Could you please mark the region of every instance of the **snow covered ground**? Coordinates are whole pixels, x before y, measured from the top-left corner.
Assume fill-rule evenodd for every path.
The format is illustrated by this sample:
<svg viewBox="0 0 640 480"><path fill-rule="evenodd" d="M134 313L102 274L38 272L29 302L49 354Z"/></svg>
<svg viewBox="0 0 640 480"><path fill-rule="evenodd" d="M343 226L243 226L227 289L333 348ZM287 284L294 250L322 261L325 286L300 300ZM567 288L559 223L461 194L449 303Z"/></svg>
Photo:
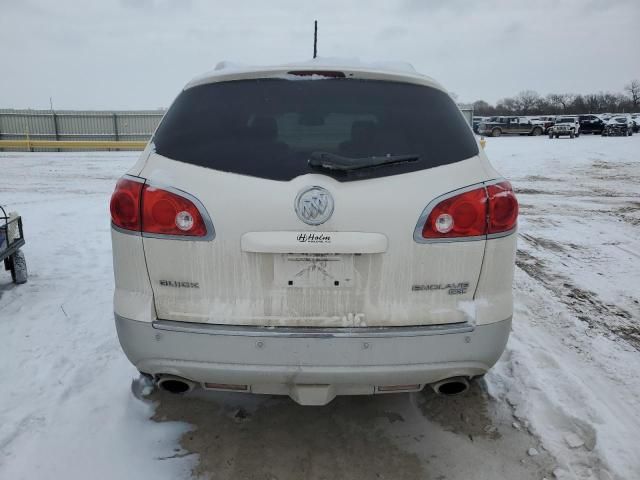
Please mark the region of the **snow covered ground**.
<svg viewBox="0 0 640 480"><path fill-rule="evenodd" d="M23 286L12 285L8 274L0 270L0 423L0 479L78 478L161 479L189 478L191 474L214 478L354 478L527 479L558 478L634 480L640 475L640 137L610 138L583 136L575 140L526 137L488 139L487 152L498 169L513 181L521 206L514 328L507 350L494 370L465 396L446 400L428 391L410 395L340 398L323 408L300 407L288 399L234 395L195 395L183 399L156 393L145 403L131 396L130 384L136 373L119 349L111 314L112 279L107 201L116 179L135 161L136 153L0 153L0 202L20 211L25 218L26 253L31 279Z"/></svg>

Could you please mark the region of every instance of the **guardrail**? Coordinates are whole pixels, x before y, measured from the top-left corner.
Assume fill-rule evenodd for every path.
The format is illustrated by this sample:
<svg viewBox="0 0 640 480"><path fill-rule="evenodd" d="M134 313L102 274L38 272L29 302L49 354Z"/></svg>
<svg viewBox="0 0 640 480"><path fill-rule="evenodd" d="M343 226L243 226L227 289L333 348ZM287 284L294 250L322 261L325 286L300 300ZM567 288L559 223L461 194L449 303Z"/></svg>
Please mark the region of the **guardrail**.
<svg viewBox="0 0 640 480"><path fill-rule="evenodd" d="M34 149L55 150L143 150L148 142L144 141L128 141L124 140L116 141L98 141L88 140L84 141L46 140L0 140L0 150L6 149L9 150L21 150L34 151Z"/></svg>
<svg viewBox="0 0 640 480"><path fill-rule="evenodd" d="M0 150L35 150L39 151L82 150L137 150L142 149L155 130L165 111L161 110L120 111L24 110L0 109Z"/></svg>

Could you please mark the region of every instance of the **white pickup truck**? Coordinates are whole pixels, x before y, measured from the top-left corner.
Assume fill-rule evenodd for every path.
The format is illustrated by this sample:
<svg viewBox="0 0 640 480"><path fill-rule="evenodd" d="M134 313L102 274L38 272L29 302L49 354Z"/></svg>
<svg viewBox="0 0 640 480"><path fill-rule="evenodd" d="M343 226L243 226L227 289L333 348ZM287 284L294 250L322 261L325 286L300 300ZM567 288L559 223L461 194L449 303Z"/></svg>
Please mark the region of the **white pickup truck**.
<svg viewBox="0 0 640 480"><path fill-rule="evenodd" d="M579 137L580 133L580 125L578 117L568 117L558 117L555 123L549 130L549 139L558 138L562 135L567 135L571 138Z"/></svg>

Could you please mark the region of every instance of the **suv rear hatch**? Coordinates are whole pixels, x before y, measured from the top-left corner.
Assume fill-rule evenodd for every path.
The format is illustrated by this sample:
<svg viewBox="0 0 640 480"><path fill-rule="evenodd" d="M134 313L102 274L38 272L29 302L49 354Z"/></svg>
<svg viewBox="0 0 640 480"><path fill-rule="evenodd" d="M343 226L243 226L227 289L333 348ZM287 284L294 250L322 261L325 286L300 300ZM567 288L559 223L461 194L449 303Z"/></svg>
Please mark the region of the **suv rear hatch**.
<svg viewBox="0 0 640 480"><path fill-rule="evenodd" d="M210 83L184 89L165 116L154 137L155 149L139 174L152 185L186 192L198 199L211 218L216 237L206 240L181 239L144 236L144 248L158 319L236 325L310 327L404 326L462 322L472 319L471 304L482 265L485 237L472 241L420 242L418 222L426 206L439 196L488 179L472 132L451 98L438 88L403 82L304 75Z"/></svg>

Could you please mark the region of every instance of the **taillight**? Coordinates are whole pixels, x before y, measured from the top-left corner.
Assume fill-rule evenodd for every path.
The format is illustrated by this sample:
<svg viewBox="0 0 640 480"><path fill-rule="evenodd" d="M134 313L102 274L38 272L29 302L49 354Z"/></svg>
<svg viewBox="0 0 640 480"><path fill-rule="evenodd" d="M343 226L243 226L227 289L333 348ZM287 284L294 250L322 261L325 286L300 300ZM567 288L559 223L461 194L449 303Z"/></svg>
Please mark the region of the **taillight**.
<svg viewBox="0 0 640 480"><path fill-rule="evenodd" d="M502 233L511 230L516 227L519 208L517 200L510 183L507 180L487 187L489 199L488 234Z"/></svg>
<svg viewBox="0 0 640 480"><path fill-rule="evenodd" d="M446 199L437 204L431 211L422 229L422 237L426 239L468 237L486 235L486 219L487 213L485 188L481 187Z"/></svg>
<svg viewBox="0 0 640 480"><path fill-rule="evenodd" d="M505 181L499 183L480 187L445 198L434 206L428 213L420 230L416 229L414 236L419 242L418 231L423 240L454 239L461 239L509 232L517 226L518 204L509 182Z"/></svg>
<svg viewBox="0 0 640 480"><path fill-rule="evenodd" d="M140 202L143 183L125 178L121 178L117 183L114 191L111 197L110 206L111 219L114 225L120 228L128 230L141 231Z"/></svg>
<svg viewBox="0 0 640 480"><path fill-rule="evenodd" d="M111 197L110 208L112 221L115 226L126 230L157 235L200 237L212 238L213 230L208 231L207 224L204 219L205 212L196 205L197 200L193 199L187 194L167 190L151 185L125 177L119 180Z"/></svg>
<svg viewBox="0 0 640 480"><path fill-rule="evenodd" d="M151 186L145 185L143 189L142 212L142 232L166 235L192 236L201 237L206 236L207 228L200 212L194 203L185 197L172 192Z"/></svg>

